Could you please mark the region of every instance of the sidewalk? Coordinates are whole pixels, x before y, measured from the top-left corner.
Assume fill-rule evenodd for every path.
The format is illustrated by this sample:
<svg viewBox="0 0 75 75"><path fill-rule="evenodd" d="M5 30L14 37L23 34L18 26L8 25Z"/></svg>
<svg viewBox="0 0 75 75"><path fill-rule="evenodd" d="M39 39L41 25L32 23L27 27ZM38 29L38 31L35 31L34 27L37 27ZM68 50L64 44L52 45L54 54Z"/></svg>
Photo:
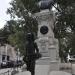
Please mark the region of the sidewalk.
<svg viewBox="0 0 75 75"><path fill-rule="evenodd" d="M11 69L9 68L5 69L0 69L0 74L8 71L8 70L11 71Z"/></svg>
<svg viewBox="0 0 75 75"><path fill-rule="evenodd" d="M57 75L59 73L59 74L63 72L63 73L65 73L65 74L74 74L75 75L75 64L71 64L71 63L61 63L61 65L60 65L60 72L54 71L54 72L52 72L52 74L56 74ZM19 71L20 72L14 75L31 75L31 73L29 71L23 71L20 68L18 68ZM9 70L11 73L14 70L10 68L7 68L7 69L2 69L0 70L0 75L3 75L3 74L1 74L1 73L7 72ZM38 70L38 65L36 69ZM4 75L8 75L8 73ZM11 75L10 72L9 75ZM17 68L16 68L17 71ZM40 67L40 68L42 68ZM37 75L38 75L39 73ZM40 65L39 65L40 66ZM45 70L44 70L45 71ZM55 72L56 72L56 73ZM42 73L41 73L42 74ZM57 74L56 73L57 73Z"/></svg>

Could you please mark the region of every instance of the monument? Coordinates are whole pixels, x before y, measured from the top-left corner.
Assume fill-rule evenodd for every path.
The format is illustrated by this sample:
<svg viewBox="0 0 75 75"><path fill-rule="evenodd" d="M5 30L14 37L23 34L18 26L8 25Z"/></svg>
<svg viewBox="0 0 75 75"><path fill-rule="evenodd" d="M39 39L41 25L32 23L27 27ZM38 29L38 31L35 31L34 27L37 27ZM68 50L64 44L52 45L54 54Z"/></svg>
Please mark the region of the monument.
<svg viewBox="0 0 75 75"><path fill-rule="evenodd" d="M42 55L42 57L38 60L36 61L35 74L36 75L49 75L51 71L55 71L59 70L59 52L58 41L54 36L53 30L54 28L55 17L52 11L51 10L48 10L52 7L51 3L53 3L53 1L51 0L43 0L38 3L40 8L42 9L44 10L42 10L39 12L34 14L34 17L37 19L38 23L38 39L36 41L38 45L39 49L39 51ZM43 8L44 6L44 9ZM48 8L49 6L49 9Z"/></svg>

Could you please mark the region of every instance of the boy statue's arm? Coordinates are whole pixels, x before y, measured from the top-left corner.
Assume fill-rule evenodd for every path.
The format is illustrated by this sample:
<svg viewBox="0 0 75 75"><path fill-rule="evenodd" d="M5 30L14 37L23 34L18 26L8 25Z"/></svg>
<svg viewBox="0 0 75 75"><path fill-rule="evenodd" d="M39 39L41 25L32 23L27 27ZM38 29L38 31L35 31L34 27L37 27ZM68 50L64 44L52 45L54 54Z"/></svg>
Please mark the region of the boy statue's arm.
<svg viewBox="0 0 75 75"><path fill-rule="evenodd" d="M37 53L39 53L39 49L37 45L37 43L35 43L35 48Z"/></svg>

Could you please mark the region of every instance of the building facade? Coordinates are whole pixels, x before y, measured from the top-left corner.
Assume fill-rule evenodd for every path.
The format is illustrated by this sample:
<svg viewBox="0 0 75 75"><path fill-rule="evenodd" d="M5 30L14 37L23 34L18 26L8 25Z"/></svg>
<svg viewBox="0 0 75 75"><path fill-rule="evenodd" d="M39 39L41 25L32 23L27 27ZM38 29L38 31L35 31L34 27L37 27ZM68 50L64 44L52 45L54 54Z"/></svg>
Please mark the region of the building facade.
<svg viewBox="0 0 75 75"><path fill-rule="evenodd" d="M8 44L3 44L5 45L0 46L0 63L6 61L4 62L11 61L15 61L17 56L16 53L15 48Z"/></svg>

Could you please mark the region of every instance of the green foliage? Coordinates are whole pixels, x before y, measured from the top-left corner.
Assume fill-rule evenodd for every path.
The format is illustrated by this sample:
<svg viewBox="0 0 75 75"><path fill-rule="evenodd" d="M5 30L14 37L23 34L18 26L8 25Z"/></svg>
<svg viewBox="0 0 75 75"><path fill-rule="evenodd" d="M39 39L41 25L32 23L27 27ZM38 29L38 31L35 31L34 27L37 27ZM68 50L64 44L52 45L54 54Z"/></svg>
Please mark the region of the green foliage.
<svg viewBox="0 0 75 75"><path fill-rule="evenodd" d="M74 42L75 36L74 38L75 28L75 20L74 22L75 18L75 0L57 0L57 8L61 10L62 11L57 14L57 19L54 31L55 35L55 37L59 39L59 44L60 42L59 48L60 46L59 50L60 49L59 53L61 58L62 58L66 55L63 54L68 54L69 52L69 50L71 50L71 54L74 54L75 52L75 47L73 46L75 46ZM65 61L66 56L64 59ZM63 41L64 42L61 41L62 39ZM62 43L65 42L65 44ZM66 43L66 47L65 45Z"/></svg>
<svg viewBox="0 0 75 75"><path fill-rule="evenodd" d="M11 7L7 9L7 13L10 14L12 20L8 21L6 25L7 30L12 33L9 35L8 40L10 43L11 44L17 47L17 49L18 47L22 55L25 55L25 50L26 38L26 34L29 32L33 32L36 38L38 27L38 25L36 19L32 18L29 14L29 9L28 11L20 0L13 0L13 2L12 0L10 4L11 6Z"/></svg>
<svg viewBox="0 0 75 75"><path fill-rule="evenodd" d="M37 2L41 0L21 0L27 10L33 13L40 11L39 7L37 6Z"/></svg>
<svg viewBox="0 0 75 75"><path fill-rule="evenodd" d="M41 0L12 0L10 3L11 7L7 9L7 14L10 14L12 20L8 21L4 28L5 29L0 30L0 34L1 34L0 36L4 36L8 38L8 41L10 41L10 43L18 47L23 55L24 52L25 50L26 37L25 39L27 32L34 32L35 35L37 35L38 26L37 21L30 16L29 13L34 13L40 11L38 7L37 6L37 2ZM75 35L74 37L75 33L75 0L56 0L57 8L62 12L57 12L56 22L54 30L55 36L55 37L59 39L59 45L60 49L59 53L61 58L64 60L67 57L64 55L68 55L66 54L70 51L68 50L71 50L71 54L74 54L75 52L75 43L74 39L75 41Z"/></svg>

